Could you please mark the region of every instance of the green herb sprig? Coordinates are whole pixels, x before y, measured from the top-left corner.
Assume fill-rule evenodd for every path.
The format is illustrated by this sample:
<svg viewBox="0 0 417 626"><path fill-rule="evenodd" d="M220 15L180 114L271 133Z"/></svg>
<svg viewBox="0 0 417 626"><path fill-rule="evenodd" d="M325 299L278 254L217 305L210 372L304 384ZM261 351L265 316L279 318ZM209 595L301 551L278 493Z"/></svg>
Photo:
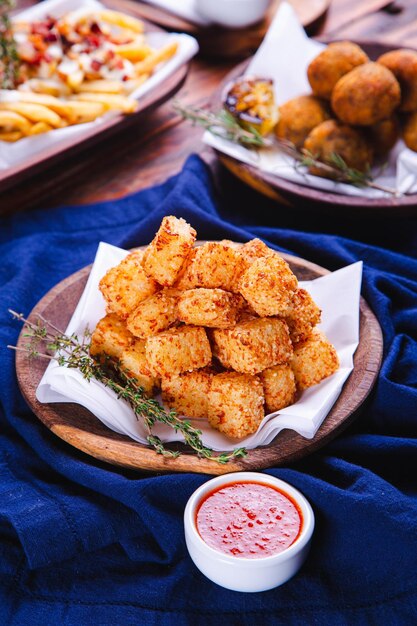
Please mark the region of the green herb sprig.
<svg viewBox="0 0 417 626"><path fill-rule="evenodd" d="M14 8L15 4L14 0L0 0L0 85L2 89L15 89L18 73L19 60L16 47L16 43L14 39L9 12Z"/></svg>
<svg viewBox="0 0 417 626"><path fill-rule="evenodd" d="M302 167L308 168L313 167L321 171L325 177L361 188L373 188L395 196L399 195L397 190L381 185L373 180L370 171L362 172L354 168L349 167L341 156L336 153L331 154L325 163L304 149L298 150L295 145L288 141L275 136L271 138L262 136L254 126L247 126L243 129L237 120L230 113L223 109L216 113L203 108L198 108L182 105L176 100L173 105L176 112L185 119L208 130L213 134L248 148L267 148L276 147L283 153L295 159L295 169Z"/></svg>
<svg viewBox="0 0 417 626"><path fill-rule="evenodd" d="M247 454L246 448L238 448L229 453L215 454L212 449L204 445L201 439L202 431L192 426L189 420L179 418L174 410L167 411L157 400L147 397L143 389L120 367L119 363L109 358L98 362L90 356L89 351L91 340L91 333L87 327L80 338L75 334L67 335L63 333L50 322L40 315L35 323L28 320L21 314L9 309L10 314L16 319L24 324L26 331L23 336L27 338L27 342L20 347L8 346L12 350L25 352L29 358L42 358L55 361L60 366L78 370L87 381L94 379L115 392L118 398L125 400L131 407L137 419L142 419L148 432L147 440L157 453L170 458L175 458L180 455L180 451L167 449L161 439L151 431L158 422L167 425L175 431L181 433L186 444L200 457L224 464L233 459L244 458Z"/></svg>

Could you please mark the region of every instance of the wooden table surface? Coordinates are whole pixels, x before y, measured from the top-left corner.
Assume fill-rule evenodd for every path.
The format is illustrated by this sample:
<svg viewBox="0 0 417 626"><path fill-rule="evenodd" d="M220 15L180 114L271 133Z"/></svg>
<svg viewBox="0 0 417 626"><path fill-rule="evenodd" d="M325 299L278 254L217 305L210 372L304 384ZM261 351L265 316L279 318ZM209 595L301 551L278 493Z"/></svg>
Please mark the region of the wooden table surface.
<svg viewBox="0 0 417 626"><path fill-rule="evenodd" d="M28 208L51 207L62 204L80 204L118 197L161 182L181 169L188 155L197 152L214 168L219 167L208 148L204 148L201 142L202 131L183 121L172 109L172 105L168 102L142 120L141 124L110 138L99 145L87 149L76 157L52 167L43 173L0 195L0 211L4 213ZM391 2L384 0L332 0L330 7L314 34L337 38L377 40L400 46L417 46L417 0L398 0ZM193 60L186 83L176 96L183 102L200 105L209 99L222 79L239 60L213 60L199 56ZM17 7L21 8L35 3L30 0L18 0Z"/></svg>

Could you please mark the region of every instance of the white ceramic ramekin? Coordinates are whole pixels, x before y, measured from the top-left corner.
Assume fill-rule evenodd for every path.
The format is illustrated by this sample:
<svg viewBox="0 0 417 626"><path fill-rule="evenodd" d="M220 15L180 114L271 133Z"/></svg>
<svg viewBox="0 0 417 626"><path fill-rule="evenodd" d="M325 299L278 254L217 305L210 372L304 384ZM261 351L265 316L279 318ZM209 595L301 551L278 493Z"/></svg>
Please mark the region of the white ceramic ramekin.
<svg viewBox="0 0 417 626"><path fill-rule="evenodd" d="M199 13L209 21L227 28L242 28L247 27L260 21L264 16L269 6L271 0L195 0L195 5Z"/></svg>
<svg viewBox="0 0 417 626"><path fill-rule="evenodd" d="M208 481L198 488L189 499L184 512L184 524L186 544L190 555L194 563L201 572L212 581L228 589L243 592L254 592L265 591L281 585L294 576L306 559L309 549L314 528L314 513L307 499L296 489L286 482L266 474L255 472L239 472L219 476ZM208 546L201 537L196 527L196 514L199 504L209 493L218 488L241 481L246 482L256 482L278 488L295 500L301 511L303 520L300 534L292 545L281 552L264 558L245 558L229 556Z"/></svg>

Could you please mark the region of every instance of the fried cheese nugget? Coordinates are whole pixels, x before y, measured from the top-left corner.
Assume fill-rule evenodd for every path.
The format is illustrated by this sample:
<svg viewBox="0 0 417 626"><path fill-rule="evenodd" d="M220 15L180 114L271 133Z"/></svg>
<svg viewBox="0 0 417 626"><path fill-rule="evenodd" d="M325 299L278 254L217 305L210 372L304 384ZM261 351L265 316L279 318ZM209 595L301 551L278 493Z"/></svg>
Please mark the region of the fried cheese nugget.
<svg viewBox="0 0 417 626"><path fill-rule="evenodd" d="M210 346L205 329L201 327L191 326L181 326L177 328L172 328L153 336L148 337L146 341L146 356L151 374L156 377L166 378L175 374L180 374L184 372L202 368L210 364L212 356Z"/></svg>
<svg viewBox="0 0 417 626"><path fill-rule="evenodd" d="M340 78L356 67L361 65L369 61L368 56L358 45L348 41L330 43L323 51L312 60L307 69L307 77L314 94L322 98L330 99L333 88Z"/></svg>
<svg viewBox="0 0 417 626"><path fill-rule="evenodd" d="M291 270L287 262L277 254L270 256L256 259L243 275L240 281L240 292L253 308L259 316L264 316L285 315L289 308L294 293L298 286L298 282L296 277Z"/></svg>
<svg viewBox="0 0 417 626"><path fill-rule="evenodd" d="M346 124L362 126L369 126L391 117L395 109L399 106L401 98L400 85L392 72L380 63L369 62L357 67L341 78L336 84L331 96L331 105L334 112L339 119Z"/></svg>
<svg viewBox="0 0 417 626"><path fill-rule="evenodd" d="M399 49L390 51L380 56L376 62L383 65L391 71L399 82L401 90L401 102L398 110L405 112L417 111L417 51L410 49Z"/></svg>
<svg viewBox="0 0 417 626"><path fill-rule="evenodd" d="M219 289L196 288L182 292L178 302L178 319L183 322L193 325L220 328L227 328L236 324L244 300L241 296Z"/></svg>
<svg viewBox="0 0 417 626"><path fill-rule="evenodd" d="M195 287L214 288L218 288L233 292L238 292L238 284L240 277L247 267L247 265L241 255L240 251L223 242L207 242L201 246L198 247L192 260L188 265L186 270L182 278L181 288L188 284L190 288Z"/></svg>
<svg viewBox="0 0 417 626"><path fill-rule="evenodd" d="M291 341L295 344L306 339L310 336L313 327L319 323L321 318L321 311L309 293L305 289L299 288L295 293L292 299L289 314L284 316L289 328Z"/></svg>
<svg viewBox="0 0 417 626"><path fill-rule="evenodd" d="M159 288L158 284L151 278L147 277L142 267L141 263L143 255L143 251L137 250L131 253L116 266L110 269L100 281L99 288L106 302L106 308L108 312L116 313L121 319L126 319L132 310L133 311L141 301L154 294Z"/></svg>
<svg viewBox="0 0 417 626"><path fill-rule="evenodd" d="M295 346L294 353L291 363L291 367L294 373L298 389L303 390L315 385L336 372L339 367L339 361L337 353L334 347L322 332L314 328L309 338Z"/></svg>
<svg viewBox="0 0 417 626"><path fill-rule="evenodd" d="M132 345L134 338L128 330L122 320L114 314L108 314L98 322L91 338L90 355L94 357L102 355L106 355L112 358L119 359L122 355L123 351Z"/></svg>
<svg viewBox="0 0 417 626"><path fill-rule="evenodd" d="M250 240L241 246L240 251L241 255L247 263L249 267L249 265L258 258L268 257L277 253L267 246L263 241L258 238L254 239Z"/></svg>
<svg viewBox="0 0 417 626"><path fill-rule="evenodd" d="M258 318L242 322L229 329L213 329L211 333L213 354L225 368L234 370L241 373L256 374L269 367L289 361L292 355L293 350L289 335L288 327L285 321L277 318Z"/></svg>
<svg viewBox="0 0 417 626"><path fill-rule="evenodd" d="M180 272L182 266L189 253L190 249L193 247L196 236L196 231L182 218L177 218L173 216L165 216L162 221L160 227L152 241L146 249L142 263L146 274L164 286L172 286L175 282Z"/></svg>
<svg viewBox="0 0 417 626"><path fill-rule="evenodd" d="M120 360L120 364L127 376L133 378L137 384L143 388L145 394L151 397L159 386L159 380L153 377L150 373L146 358L145 349L145 341L140 339L135 339L129 347L123 350Z"/></svg>
<svg viewBox="0 0 417 626"><path fill-rule="evenodd" d="M209 368L201 369L162 379L162 398L169 408L176 410L178 414L191 418L207 418L208 412L208 395L213 375L213 371Z"/></svg>
<svg viewBox="0 0 417 626"><path fill-rule="evenodd" d="M164 289L144 300L131 312L126 321L127 327L134 336L140 338L145 338L167 329L177 321L177 306L179 295L179 291L172 289Z"/></svg>
<svg viewBox="0 0 417 626"><path fill-rule="evenodd" d="M260 375L263 386L265 401L265 409L267 414L280 410L294 403L296 395L296 385L294 372L289 364L282 364L267 369L261 372Z"/></svg>
<svg viewBox="0 0 417 626"><path fill-rule="evenodd" d="M298 148L302 147L306 138L312 129L324 121L330 118L330 114L327 102L315 96L309 95L303 95L290 100L279 107L279 111L280 115L274 131L276 136L280 139L288 140Z"/></svg>
<svg viewBox="0 0 417 626"><path fill-rule="evenodd" d="M240 439L249 435L256 431L264 416L263 406L264 402L263 387L259 377L235 372L226 372L213 376L208 396L208 420L210 425L224 434L228 437Z"/></svg>

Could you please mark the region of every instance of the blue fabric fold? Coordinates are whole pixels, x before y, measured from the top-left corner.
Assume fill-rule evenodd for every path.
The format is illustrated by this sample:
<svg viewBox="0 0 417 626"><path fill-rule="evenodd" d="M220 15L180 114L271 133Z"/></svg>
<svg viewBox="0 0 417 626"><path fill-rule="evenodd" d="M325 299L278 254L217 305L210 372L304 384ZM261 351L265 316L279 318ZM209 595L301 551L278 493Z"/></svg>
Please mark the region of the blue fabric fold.
<svg viewBox="0 0 417 626"><path fill-rule="evenodd" d="M182 172L160 186L111 202L34 211L3 218L0 227L0 533L0 624L27 624L110 625L217 624L221 620L228 624L415 624L417 617L417 233L416 220L396 220L377 232L370 219L351 223L336 215L318 217L307 212L303 216L270 203L223 173L222 192L216 191L207 166L195 155L187 160ZM20 327L6 312L9 307L27 314L42 296L60 280L93 261L99 240L127 248L149 242L167 213L183 217L196 228L200 239L226 238L242 241L259 236L272 246L334 269L358 260L364 260L363 294L379 319L384 335L384 358L375 390L363 413L344 434L314 454L290 466L266 471L292 483L308 497L315 511L317 524L310 556L298 575L280 588L257 594L241 594L220 588L203 577L194 567L185 548L182 520L184 507L191 493L210 477L196 474L152 474L129 471L97 461L56 438L30 411L17 388L13 354L4 347L16 343Z"/></svg>

